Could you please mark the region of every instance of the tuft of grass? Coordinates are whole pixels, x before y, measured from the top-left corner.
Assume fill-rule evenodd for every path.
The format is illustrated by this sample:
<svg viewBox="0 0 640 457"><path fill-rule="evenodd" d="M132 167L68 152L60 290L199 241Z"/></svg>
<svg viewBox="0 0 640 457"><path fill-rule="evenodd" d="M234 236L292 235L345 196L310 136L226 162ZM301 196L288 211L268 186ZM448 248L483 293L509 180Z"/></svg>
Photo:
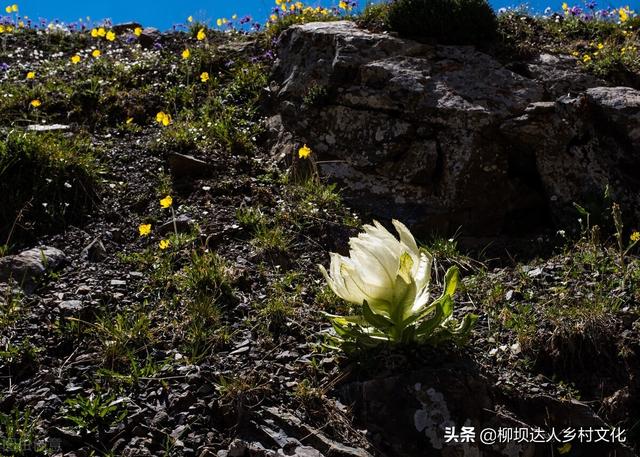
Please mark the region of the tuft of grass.
<svg viewBox="0 0 640 457"><path fill-rule="evenodd" d="M29 409L22 410L16 409L8 413L0 412L0 448L5 455L30 455L30 451L37 453L44 452L45 446L39 445L36 439L36 427L39 417L34 417Z"/></svg>
<svg viewBox="0 0 640 457"><path fill-rule="evenodd" d="M23 297L22 293L19 289L15 289L7 285L4 290L0 289L0 328L5 328L18 319L21 313L22 307Z"/></svg>
<svg viewBox="0 0 640 457"><path fill-rule="evenodd" d="M176 283L184 309L185 320L184 327L184 350L192 362L196 362L207 355L217 344L224 344L228 339L228 331L221 324L221 309L235 299L228 265L224 259L216 253L206 252L193 252L190 261L177 275Z"/></svg>
<svg viewBox="0 0 640 457"><path fill-rule="evenodd" d="M263 225L266 221L266 217L262 211L257 207L248 207L242 204L236 211L236 218L242 227L251 230L255 230L257 226Z"/></svg>
<svg viewBox="0 0 640 457"><path fill-rule="evenodd" d="M127 365L130 354L136 354L146 347L152 340L152 335L149 315L143 311L117 313L111 320L108 316L99 318L94 326L97 337L101 345L103 357L105 365L114 368L119 368Z"/></svg>
<svg viewBox="0 0 640 457"><path fill-rule="evenodd" d="M255 227L254 236L251 242L255 248L262 252L269 253L285 253L290 247L292 240L281 225L272 226L265 222L262 222Z"/></svg>
<svg viewBox="0 0 640 457"><path fill-rule="evenodd" d="M97 392L87 396L79 395L69 398L65 401L64 412L64 418L71 422L81 429L89 432L96 431L106 431L112 426L121 422L126 417L127 412L122 401L113 394L108 395Z"/></svg>
<svg viewBox="0 0 640 457"><path fill-rule="evenodd" d="M33 236L60 229L71 223L79 223L95 205L98 191L97 176L100 169L93 155L91 144L82 135L71 137L53 134L41 134L12 131L4 141L0 141L0 192L3 196L3 203L0 207L0 239L7 240L11 234L19 239L29 234ZM21 222L14 227L14 221L19 217Z"/></svg>

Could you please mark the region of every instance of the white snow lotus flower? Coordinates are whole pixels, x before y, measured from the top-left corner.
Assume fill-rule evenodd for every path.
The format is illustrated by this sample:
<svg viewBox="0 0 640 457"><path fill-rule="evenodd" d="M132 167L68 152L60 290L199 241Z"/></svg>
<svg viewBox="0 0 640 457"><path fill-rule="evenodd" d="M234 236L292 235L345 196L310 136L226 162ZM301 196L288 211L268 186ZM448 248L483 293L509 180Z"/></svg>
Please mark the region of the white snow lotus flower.
<svg viewBox="0 0 640 457"><path fill-rule="evenodd" d="M341 343L373 346L384 341L393 343L430 341L434 343L444 339L463 339L468 333L477 316L467 315L459 325L452 319L453 305L452 297L458 282L458 269L454 266L446 272L444 293L437 299L429 304L431 271L434 261L432 255L418 246L413 236L406 226L397 220L392 220L400 239L395 237L378 222L363 227L364 232L349 240L350 252L348 258L332 252L329 273L322 265L320 268L331 289L341 298L350 303L362 306L362 315L352 316L342 316L328 315Z"/></svg>

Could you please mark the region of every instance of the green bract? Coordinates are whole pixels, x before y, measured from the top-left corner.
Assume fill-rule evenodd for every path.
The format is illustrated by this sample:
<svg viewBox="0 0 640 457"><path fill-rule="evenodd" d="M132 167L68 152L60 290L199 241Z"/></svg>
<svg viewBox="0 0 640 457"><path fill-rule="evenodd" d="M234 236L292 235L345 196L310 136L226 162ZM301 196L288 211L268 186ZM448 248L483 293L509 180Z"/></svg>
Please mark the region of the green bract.
<svg viewBox="0 0 640 457"><path fill-rule="evenodd" d="M459 343L466 339L477 316L468 314L459 322L452 318L453 308L453 296L459 280L459 270L455 267L450 268L445 275L444 289L439 298L430 302L429 288L433 258L426 250L418 247L413 236L405 225L393 219L393 224L400 237L399 241L378 222L363 227L364 232L349 240L350 252L349 258L332 252L330 272L319 266L332 290L345 301L361 306L361 314L352 316L328 315L338 336L337 341L344 346L353 345L371 347L384 342L395 344L414 342L435 344L444 340L452 340Z"/></svg>

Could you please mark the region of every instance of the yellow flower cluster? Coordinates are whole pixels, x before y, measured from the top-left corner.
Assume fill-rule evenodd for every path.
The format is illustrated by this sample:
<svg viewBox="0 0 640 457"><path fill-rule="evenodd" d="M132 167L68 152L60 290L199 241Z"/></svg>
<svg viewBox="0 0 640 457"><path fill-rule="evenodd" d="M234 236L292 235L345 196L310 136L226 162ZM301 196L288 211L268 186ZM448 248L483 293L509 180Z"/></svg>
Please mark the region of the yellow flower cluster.
<svg viewBox="0 0 640 457"><path fill-rule="evenodd" d="M632 242L636 242L640 241L640 232L636 231L635 231L630 235L630 239Z"/></svg>
<svg viewBox="0 0 640 457"><path fill-rule="evenodd" d="M151 224L143 224L145 223L139 225L138 229L139 235L143 237L151 235L152 228ZM173 201L172 196L168 195L159 201L162 208L169 208L173 205ZM168 239L161 239L158 244L159 250L164 250L168 249L171 245L171 241Z"/></svg>
<svg viewBox="0 0 640 457"><path fill-rule="evenodd" d="M93 28L90 33L93 38L104 38L109 41L115 41L116 37L116 33L110 30L108 32L104 27L100 27L98 28Z"/></svg>
<svg viewBox="0 0 640 457"><path fill-rule="evenodd" d="M184 60L188 59L189 58L191 54L189 49L184 49L186 50L183 50L181 55Z"/></svg>
<svg viewBox="0 0 640 457"><path fill-rule="evenodd" d="M633 14L633 10L631 12L628 6L627 7L623 7L619 8L618 13L620 21L621 22L623 23L628 21L631 14Z"/></svg>
<svg viewBox="0 0 640 457"><path fill-rule="evenodd" d="M156 117L156 121L160 124L164 126L167 126L171 124L172 120L171 115L163 112L164 111L161 111L157 113Z"/></svg>
<svg viewBox="0 0 640 457"><path fill-rule="evenodd" d="M0 24L0 34L5 33L10 33L14 31L14 27L10 25L4 25Z"/></svg>
<svg viewBox="0 0 640 457"><path fill-rule="evenodd" d="M18 12L18 6L17 4L14 4L6 6L5 10L7 14L9 14Z"/></svg>

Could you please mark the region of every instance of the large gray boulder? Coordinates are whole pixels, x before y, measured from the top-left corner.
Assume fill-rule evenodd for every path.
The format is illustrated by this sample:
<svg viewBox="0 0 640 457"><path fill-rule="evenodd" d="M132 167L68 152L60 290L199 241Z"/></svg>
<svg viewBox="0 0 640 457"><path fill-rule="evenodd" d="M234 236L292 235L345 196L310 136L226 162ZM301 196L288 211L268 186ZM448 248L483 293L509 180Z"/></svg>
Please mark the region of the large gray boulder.
<svg viewBox="0 0 640 457"><path fill-rule="evenodd" d="M279 55L270 86L277 114L268 122L276 137L274 152L295 158L294 150L305 142L312 148L322 174L342 184L343 194L351 205L378 218L398 218L412 225L413 230L451 234L461 227L463 234L475 236L520 235L556 225L561 226L576 218L572 202L588 205L601 198L607 185L630 218L640 221L640 180L631 176L640 164L639 92L631 88L604 87L606 83L580 71L575 58L543 54L530 62L507 66L470 46L429 46L387 35L360 30L350 21L324 23L313 23L291 27L280 36Z"/></svg>

